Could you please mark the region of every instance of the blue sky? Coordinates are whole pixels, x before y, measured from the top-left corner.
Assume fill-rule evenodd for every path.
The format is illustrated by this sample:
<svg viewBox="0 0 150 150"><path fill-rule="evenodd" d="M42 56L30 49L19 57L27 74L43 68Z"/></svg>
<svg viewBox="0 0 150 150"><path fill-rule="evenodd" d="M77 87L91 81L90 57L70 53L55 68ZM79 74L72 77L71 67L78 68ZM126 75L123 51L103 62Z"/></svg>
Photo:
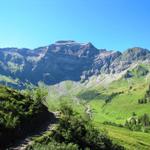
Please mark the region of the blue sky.
<svg viewBox="0 0 150 150"><path fill-rule="evenodd" d="M58 40L75 40L79 42L91 42L98 48L103 48L117 50L124 50L130 47L138 46L150 49L150 0L0 0L0 47L19 47L36 48L36 47L48 45Z"/></svg>

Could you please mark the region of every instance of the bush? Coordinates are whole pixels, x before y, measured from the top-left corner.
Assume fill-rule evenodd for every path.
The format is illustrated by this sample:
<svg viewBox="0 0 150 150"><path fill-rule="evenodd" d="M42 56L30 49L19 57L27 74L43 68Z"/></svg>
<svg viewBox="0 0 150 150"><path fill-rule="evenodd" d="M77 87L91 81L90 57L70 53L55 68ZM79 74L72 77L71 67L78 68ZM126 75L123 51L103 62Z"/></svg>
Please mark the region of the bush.
<svg viewBox="0 0 150 150"><path fill-rule="evenodd" d="M125 127L121 124L117 124L114 122L108 121L104 121L103 124L106 125L110 125L120 127Z"/></svg>
<svg viewBox="0 0 150 150"><path fill-rule="evenodd" d="M33 146L30 146L26 149L29 150L78 150L78 146L74 144L71 143L67 144L63 143L59 143L55 141L51 141L53 142L49 142L49 143L45 145L46 144L40 144L38 143Z"/></svg>
<svg viewBox="0 0 150 150"><path fill-rule="evenodd" d="M138 99L138 104L145 104L149 102L150 102L150 84L148 88L148 89L145 93L144 97L142 99Z"/></svg>
<svg viewBox="0 0 150 150"><path fill-rule="evenodd" d="M149 132L150 123L150 119L148 114L144 114L144 115L137 117L138 116L133 116L129 119L126 121L125 126L126 127L131 130L138 131Z"/></svg>
<svg viewBox="0 0 150 150"><path fill-rule="evenodd" d="M42 104L41 95L37 95L33 99L33 93L32 95L27 92L21 92L4 86L0 86L0 150L2 146L3 147L7 146L12 143L17 139L34 130L42 123L47 120L47 117L49 119L50 115L52 118L52 114L49 113L46 107ZM38 88L37 89L39 92Z"/></svg>
<svg viewBox="0 0 150 150"><path fill-rule="evenodd" d="M61 144L63 143L67 145L71 143L71 145L75 145L79 148L78 149L84 150L86 149L97 150L109 150L107 149L114 150L119 150L123 149L122 147L112 143L112 142L104 132L100 132L99 130L95 129L91 122L78 115L74 112L70 106L67 106L63 105L61 109L62 111L62 116L59 121L59 123L56 129L51 131L52 132L48 135L42 137L44 138L39 140L41 145L45 146L54 141ZM35 144L38 144L39 142L36 141ZM32 146L35 150L34 146L35 145Z"/></svg>

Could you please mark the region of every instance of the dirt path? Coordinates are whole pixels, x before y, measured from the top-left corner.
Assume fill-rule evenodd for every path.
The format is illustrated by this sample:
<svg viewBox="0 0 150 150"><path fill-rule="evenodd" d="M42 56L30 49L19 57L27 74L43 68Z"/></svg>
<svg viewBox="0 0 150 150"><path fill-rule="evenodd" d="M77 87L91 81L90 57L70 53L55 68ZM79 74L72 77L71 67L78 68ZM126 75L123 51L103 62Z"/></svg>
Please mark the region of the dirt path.
<svg viewBox="0 0 150 150"><path fill-rule="evenodd" d="M88 118L92 119L92 110L90 106L91 105L86 105L85 108L85 113L90 117Z"/></svg>
<svg viewBox="0 0 150 150"><path fill-rule="evenodd" d="M7 150L26 150L27 146L32 145L33 141L32 139L35 137L43 135L46 131L48 131L52 130L56 123L57 123L58 119L57 117L55 121L49 120L51 121L49 121L44 124L43 125L39 130L31 134L20 140L16 141L16 142L15 146L5 149Z"/></svg>

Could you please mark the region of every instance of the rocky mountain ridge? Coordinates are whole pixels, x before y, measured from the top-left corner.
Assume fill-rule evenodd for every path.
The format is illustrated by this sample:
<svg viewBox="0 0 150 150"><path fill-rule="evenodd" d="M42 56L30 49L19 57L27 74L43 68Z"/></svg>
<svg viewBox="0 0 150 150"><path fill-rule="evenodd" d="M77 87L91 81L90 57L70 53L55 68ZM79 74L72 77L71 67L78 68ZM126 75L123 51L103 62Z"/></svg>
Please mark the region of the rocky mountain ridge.
<svg viewBox="0 0 150 150"><path fill-rule="evenodd" d="M131 48L122 53L118 51L110 51L103 49L98 49L91 43L80 43L70 40L66 41L58 41L53 44L44 47L40 47L33 50L22 48L24 49L12 48L0 48L0 74L3 75L8 76L14 79L18 79L22 82L30 82L36 84L41 81L49 85L58 83L62 81L69 80L78 81L82 80L83 81L89 77L93 75L97 75L102 73L109 74L113 74L121 72L125 70L130 67L134 63L140 61L150 61L150 52L149 50L137 47Z"/></svg>

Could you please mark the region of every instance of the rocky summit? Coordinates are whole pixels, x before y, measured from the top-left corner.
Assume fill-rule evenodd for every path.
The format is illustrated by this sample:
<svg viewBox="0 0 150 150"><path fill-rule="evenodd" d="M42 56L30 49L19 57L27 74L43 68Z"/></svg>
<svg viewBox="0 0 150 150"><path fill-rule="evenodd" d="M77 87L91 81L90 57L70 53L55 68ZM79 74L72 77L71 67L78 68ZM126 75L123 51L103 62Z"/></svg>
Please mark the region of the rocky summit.
<svg viewBox="0 0 150 150"><path fill-rule="evenodd" d="M113 74L121 72L125 70L130 67L134 63L141 61L150 61L150 51L142 48L136 47L128 49L122 53L118 51L111 51L104 49L99 49L95 47L92 43L79 43L75 41L69 40L62 40L48 46L36 48L37 49L32 50L24 48L23 49L13 48L0 48L0 72L1 76L5 76L10 77L14 80L18 80L22 82L29 82L33 84L37 84L40 80L41 81L49 85L58 83L65 80L70 80L77 81L81 80L84 81L89 77L93 75L97 75L102 73L109 74Z"/></svg>

